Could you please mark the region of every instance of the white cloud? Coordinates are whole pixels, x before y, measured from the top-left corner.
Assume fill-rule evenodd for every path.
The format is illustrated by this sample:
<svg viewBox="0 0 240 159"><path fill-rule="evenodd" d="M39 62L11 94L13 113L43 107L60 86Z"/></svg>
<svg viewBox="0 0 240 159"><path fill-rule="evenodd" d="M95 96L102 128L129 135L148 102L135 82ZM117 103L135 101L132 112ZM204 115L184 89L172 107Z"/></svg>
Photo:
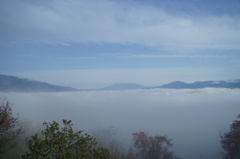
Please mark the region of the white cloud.
<svg viewBox="0 0 240 159"><path fill-rule="evenodd" d="M146 54L130 55L123 55L118 57L121 58L222 58L225 56L223 55L205 55L203 54L201 55L187 54L183 55L185 54L163 54L161 55L157 54L153 54L149 53L151 54Z"/></svg>
<svg viewBox="0 0 240 159"><path fill-rule="evenodd" d="M150 5L142 6L132 2L130 4L113 1L109 1L83 0L79 1L75 0L66 1L60 0L54 1L42 2L39 4L27 1L1 2L1 10L3 14L0 18L2 24L1 33L12 40L16 40L29 39L36 42L53 42L58 43L81 42L95 42L100 43L104 42L117 43L137 43L149 45L159 45L168 48L182 48L195 49L201 48L224 49L240 49L239 45L240 41L240 21L239 17L205 15L204 12L202 17L196 17L189 15L175 15Z"/></svg>
<svg viewBox="0 0 240 159"><path fill-rule="evenodd" d="M224 89L208 88L206 89L183 89L179 90L171 89L157 89L145 90L123 91L101 91L71 92L49 93L4 93L0 92L0 97L5 97L13 103L13 110L15 114L19 113L20 120L25 119L29 120L33 125L38 126L45 121L50 122L54 120L59 122L63 119L72 120L75 128L79 130L83 130L87 131L112 126L122 134L120 141L132 142L131 133L139 131L145 131L152 135L167 135L172 139L174 144L173 148L176 155L186 159L190 159L201 154L207 159L220 158L220 140L219 131L223 132L229 129L229 126L239 113L240 93L240 89Z"/></svg>

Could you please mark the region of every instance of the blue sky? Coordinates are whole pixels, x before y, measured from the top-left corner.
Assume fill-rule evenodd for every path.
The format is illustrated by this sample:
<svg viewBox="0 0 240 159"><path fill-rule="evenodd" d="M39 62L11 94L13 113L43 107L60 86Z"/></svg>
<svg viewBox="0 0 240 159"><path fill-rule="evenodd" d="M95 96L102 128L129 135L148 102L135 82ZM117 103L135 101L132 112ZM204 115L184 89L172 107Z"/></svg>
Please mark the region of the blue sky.
<svg viewBox="0 0 240 159"><path fill-rule="evenodd" d="M240 1L236 0L140 0L51 0L46 1L38 0L0 0L0 73L29 78L57 84L83 88L93 88L121 82L134 82L146 85L156 85L177 80L182 80L188 82L199 80L216 80L240 78Z"/></svg>

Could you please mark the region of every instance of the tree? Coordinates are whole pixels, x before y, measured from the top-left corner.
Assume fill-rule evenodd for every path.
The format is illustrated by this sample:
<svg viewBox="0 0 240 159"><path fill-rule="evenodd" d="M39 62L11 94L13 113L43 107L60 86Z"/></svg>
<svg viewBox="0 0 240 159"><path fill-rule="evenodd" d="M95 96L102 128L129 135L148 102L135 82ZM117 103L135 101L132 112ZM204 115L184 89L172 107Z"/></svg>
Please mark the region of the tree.
<svg viewBox="0 0 240 159"><path fill-rule="evenodd" d="M72 127L71 120L63 120L63 126L64 127L60 128L58 123L54 121L51 123L44 122L43 124L47 127L41 132L42 138L37 134L33 135L26 139L26 144L29 150L23 155L23 159L33 159L31 158L40 159L110 159L108 150L101 147L96 146L97 143L95 139L87 133L83 134L83 131L73 131Z"/></svg>
<svg viewBox="0 0 240 159"><path fill-rule="evenodd" d="M177 157L173 155L173 152L168 150L173 146L173 144L170 139L166 136L159 136L161 135L153 136L147 136L149 135L145 133L140 131L140 132L133 133L133 137L134 147L136 148L137 152L137 157L140 159L177 159Z"/></svg>
<svg viewBox="0 0 240 159"><path fill-rule="evenodd" d="M240 157L240 120L235 120L230 126L230 131L226 133L226 132L222 135L220 135L221 139L221 143L223 150L224 148L223 157L225 159L239 159ZM240 114L239 114L237 118L240 118Z"/></svg>
<svg viewBox="0 0 240 159"><path fill-rule="evenodd" d="M23 132L18 122L18 117L13 117L11 103L5 99L0 103L0 154L5 152L17 145L19 135Z"/></svg>

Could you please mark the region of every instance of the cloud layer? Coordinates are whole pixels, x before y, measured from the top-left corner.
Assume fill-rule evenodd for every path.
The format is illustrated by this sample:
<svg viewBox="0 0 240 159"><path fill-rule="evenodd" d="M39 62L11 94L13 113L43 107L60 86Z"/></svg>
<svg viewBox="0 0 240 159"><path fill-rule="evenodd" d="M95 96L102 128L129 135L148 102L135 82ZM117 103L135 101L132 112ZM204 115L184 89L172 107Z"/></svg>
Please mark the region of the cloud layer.
<svg viewBox="0 0 240 159"><path fill-rule="evenodd" d="M188 49L204 48L213 49L239 49L240 38L240 21L239 16L225 15L223 14L219 15L203 12L206 10L200 10L196 8L202 14L193 14L189 12L178 11L174 12L168 12L166 8L155 6L152 4L136 3L132 1L124 2L103 0L105 1L87 0L73 0L65 1L61 0L57 1L53 0L45 2L39 1L34 2L25 0L21 1L0 1L1 14L0 18L1 26L0 32L1 36L1 41L9 40L13 42L17 42L21 41L30 42L57 43L65 44L73 42L77 42L84 43L88 42L105 43L138 43L148 45L156 45L165 47L168 49L177 49L181 48Z"/></svg>
<svg viewBox="0 0 240 159"><path fill-rule="evenodd" d="M160 89L143 90L127 91L107 91L85 92L46 93L0 93L0 97L7 97L13 104L14 113L19 112L20 120L25 119L30 120L34 127L38 127L44 121L50 121L54 120L59 121L63 119L73 120L75 128L88 131L103 128L107 128L113 126L122 137L120 140L127 142L131 141L131 133L138 131L143 131L148 132L152 135L160 134L161 135L168 135L172 140L173 138L175 154L185 159L198 158L201 153L207 159L220 158L220 141L219 133L229 129L229 126L239 113L240 95L239 89L221 89L207 88L205 89L178 90Z"/></svg>

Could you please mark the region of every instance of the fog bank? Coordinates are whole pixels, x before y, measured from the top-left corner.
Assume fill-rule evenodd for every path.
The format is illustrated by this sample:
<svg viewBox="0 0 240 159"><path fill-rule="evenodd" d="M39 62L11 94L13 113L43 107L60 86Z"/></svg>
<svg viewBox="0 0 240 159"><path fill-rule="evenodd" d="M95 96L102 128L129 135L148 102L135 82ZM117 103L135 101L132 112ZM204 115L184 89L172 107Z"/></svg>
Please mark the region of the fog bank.
<svg viewBox="0 0 240 159"><path fill-rule="evenodd" d="M205 159L220 158L220 140L219 133L229 129L229 126L240 112L240 89L223 89L207 88L205 89L182 89L178 90L172 89L156 89L142 90L120 91L105 91L73 92L51 93L0 93L1 98L6 98L13 104L13 110L16 114L18 111L21 120L30 120L33 125L39 126L42 122L55 120L60 121L63 119L73 120L74 126L79 130L83 130L90 131L95 129L104 128L112 126L116 129L126 143L131 141L131 133L138 131L142 131L149 132L150 135L166 135L173 140L175 154L183 159L200 158L201 154Z"/></svg>

